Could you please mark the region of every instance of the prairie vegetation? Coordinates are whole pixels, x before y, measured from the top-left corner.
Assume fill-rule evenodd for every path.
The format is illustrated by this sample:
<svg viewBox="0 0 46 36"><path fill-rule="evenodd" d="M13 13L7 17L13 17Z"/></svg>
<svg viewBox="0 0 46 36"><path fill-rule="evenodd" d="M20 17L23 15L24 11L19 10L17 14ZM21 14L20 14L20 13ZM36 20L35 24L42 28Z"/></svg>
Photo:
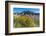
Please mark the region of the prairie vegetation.
<svg viewBox="0 0 46 36"><path fill-rule="evenodd" d="M16 17L15 13L13 17L14 17L14 27L16 28L27 27L38 27L39 25L39 17L37 20L36 17L33 15L17 15Z"/></svg>

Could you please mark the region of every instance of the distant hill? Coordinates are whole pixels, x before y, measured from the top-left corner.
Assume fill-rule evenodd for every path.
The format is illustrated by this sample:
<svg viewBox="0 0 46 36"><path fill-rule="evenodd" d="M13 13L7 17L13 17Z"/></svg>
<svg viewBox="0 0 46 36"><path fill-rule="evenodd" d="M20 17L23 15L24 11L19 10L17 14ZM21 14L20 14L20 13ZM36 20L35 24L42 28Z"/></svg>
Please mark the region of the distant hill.
<svg viewBox="0 0 46 36"><path fill-rule="evenodd" d="M35 15L39 15L39 13L35 13L31 11L24 11L20 13L13 13L16 14L23 14L24 12L24 16L26 14L30 15L29 14Z"/></svg>
<svg viewBox="0 0 46 36"><path fill-rule="evenodd" d="M34 15L39 15L41 13L34 13Z"/></svg>

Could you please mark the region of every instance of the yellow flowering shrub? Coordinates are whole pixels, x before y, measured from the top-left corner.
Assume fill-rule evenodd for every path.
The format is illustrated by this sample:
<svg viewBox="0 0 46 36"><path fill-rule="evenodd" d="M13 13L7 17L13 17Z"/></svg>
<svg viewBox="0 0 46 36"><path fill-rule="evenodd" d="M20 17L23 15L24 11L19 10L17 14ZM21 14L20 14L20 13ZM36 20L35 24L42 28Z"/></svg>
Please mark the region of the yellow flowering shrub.
<svg viewBox="0 0 46 36"><path fill-rule="evenodd" d="M33 19L26 16L21 16L15 17L14 15L14 21L15 27L31 27L35 26L34 20Z"/></svg>

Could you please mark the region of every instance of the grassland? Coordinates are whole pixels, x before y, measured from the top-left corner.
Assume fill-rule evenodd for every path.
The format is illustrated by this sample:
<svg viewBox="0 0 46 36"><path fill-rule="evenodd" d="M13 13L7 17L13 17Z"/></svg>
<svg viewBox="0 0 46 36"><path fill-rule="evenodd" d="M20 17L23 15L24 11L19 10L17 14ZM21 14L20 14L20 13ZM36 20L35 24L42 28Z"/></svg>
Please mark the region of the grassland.
<svg viewBox="0 0 46 36"><path fill-rule="evenodd" d="M23 15L22 16L18 15L17 16L15 15L13 16L14 18L13 22L14 20L14 27L17 28L28 27L38 27L39 25L39 19L35 19L34 17L36 16L31 17L26 15L27 16Z"/></svg>

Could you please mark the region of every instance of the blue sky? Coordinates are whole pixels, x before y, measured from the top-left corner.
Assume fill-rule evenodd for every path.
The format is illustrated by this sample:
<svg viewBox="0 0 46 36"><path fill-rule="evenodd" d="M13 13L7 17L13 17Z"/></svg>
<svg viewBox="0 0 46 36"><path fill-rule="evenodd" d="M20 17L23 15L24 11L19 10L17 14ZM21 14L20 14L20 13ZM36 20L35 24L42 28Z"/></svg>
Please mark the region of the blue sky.
<svg viewBox="0 0 46 36"><path fill-rule="evenodd" d="M13 13L19 13L25 11L31 11L35 13L40 13L40 9L38 8L16 8L14 7L13 9Z"/></svg>

